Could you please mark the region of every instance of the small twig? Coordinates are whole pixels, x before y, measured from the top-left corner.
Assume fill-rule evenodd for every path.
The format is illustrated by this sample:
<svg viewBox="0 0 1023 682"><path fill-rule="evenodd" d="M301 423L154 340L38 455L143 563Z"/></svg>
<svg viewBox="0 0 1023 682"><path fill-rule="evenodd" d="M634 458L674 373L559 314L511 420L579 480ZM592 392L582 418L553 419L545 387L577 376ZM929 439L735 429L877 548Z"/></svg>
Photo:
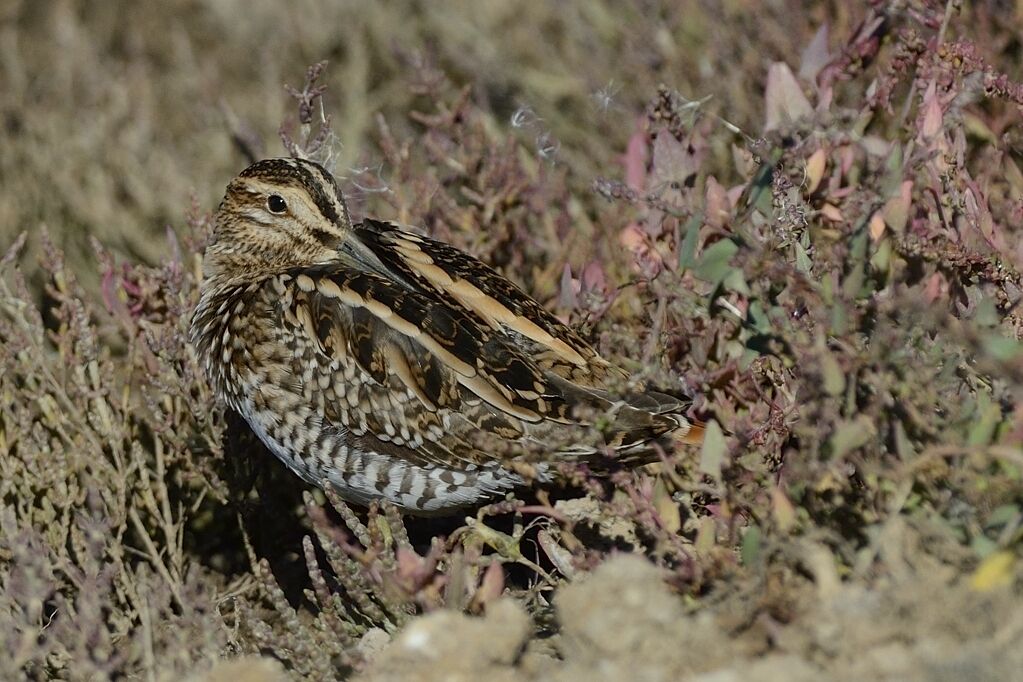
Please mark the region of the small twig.
<svg viewBox="0 0 1023 682"><path fill-rule="evenodd" d="M129 511L129 517L146 548L148 559L167 584L179 608L184 609L185 605L179 590L179 585L175 582L150 536L136 509L132 508Z"/></svg>
<svg viewBox="0 0 1023 682"><path fill-rule="evenodd" d="M734 315L741 321L745 321L746 317L735 305L722 296L719 296L715 301L715 303L726 309Z"/></svg>
<svg viewBox="0 0 1023 682"><path fill-rule="evenodd" d="M658 301L656 310L654 316L654 325L651 330L646 348L642 357L642 363L645 365L650 361L657 347L659 339L666 315L667 297L662 292L658 294Z"/></svg>
<svg viewBox="0 0 1023 682"><path fill-rule="evenodd" d="M950 23L951 17L957 0L947 0L944 14L937 38L938 45L944 43L946 33Z"/></svg>

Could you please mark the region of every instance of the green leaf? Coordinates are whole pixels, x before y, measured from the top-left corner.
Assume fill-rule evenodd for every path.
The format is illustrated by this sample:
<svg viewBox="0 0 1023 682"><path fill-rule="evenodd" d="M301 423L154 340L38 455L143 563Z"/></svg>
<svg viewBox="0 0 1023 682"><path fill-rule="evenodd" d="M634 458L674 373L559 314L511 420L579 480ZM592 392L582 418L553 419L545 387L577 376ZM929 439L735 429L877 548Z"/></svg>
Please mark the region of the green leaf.
<svg viewBox="0 0 1023 682"><path fill-rule="evenodd" d="M843 304L839 303L831 307L831 333L837 336L841 336L847 333L849 323L848 316L848 312L846 308Z"/></svg>
<svg viewBox="0 0 1023 682"><path fill-rule="evenodd" d="M687 269L693 266L695 259L695 252L699 234L699 229L702 224L702 218L693 216L686 224L684 236L679 249L679 265L680 269Z"/></svg>
<svg viewBox="0 0 1023 682"><path fill-rule="evenodd" d="M822 354L821 359L821 370L824 388L827 393L832 396L838 396L842 394L845 389L846 383L844 373L832 353L825 349Z"/></svg>
<svg viewBox="0 0 1023 682"><path fill-rule="evenodd" d="M990 442L1001 419L1001 409L999 404L993 401L984 393L979 393L978 398L978 406L977 410L978 416L969 433L967 443L972 446L979 446L986 445Z"/></svg>
<svg viewBox="0 0 1023 682"><path fill-rule="evenodd" d="M696 552L700 554L705 554L713 549L716 543L716 522L711 516L701 517L696 523L697 529L697 536L694 545Z"/></svg>
<svg viewBox="0 0 1023 682"><path fill-rule="evenodd" d="M1020 509L1018 505L1014 504L1003 504L993 510L984 525L988 528L1003 526L1011 522L1015 522L1020 515Z"/></svg>
<svg viewBox="0 0 1023 682"><path fill-rule="evenodd" d="M748 187L748 192L745 207L754 207L765 215L770 215L772 208L772 194L771 189L773 181L774 166L778 163L783 153L780 149L772 148L764 162L758 168Z"/></svg>
<svg viewBox="0 0 1023 682"><path fill-rule="evenodd" d="M741 560L743 565L748 567L753 565L758 561L760 554L762 536L761 532L757 526L751 526L746 529L742 542L740 553Z"/></svg>
<svg viewBox="0 0 1023 682"><path fill-rule="evenodd" d="M997 360L1006 362L1015 360L1018 356L1022 345L1014 339L998 335L993 335L986 338L983 343L985 350Z"/></svg>
<svg viewBox="0 0 1023 682"><path fill-rule="evenodd" d="M866 281L864 269L864 265L861 261L853 264L842 283L842 292L844 297L850 300L859 298L865 282Z"/></svg>
<svg viewBox="0 0 1023 682"><path fill-rule="evenodd" d="M706 248L694 268L694 273L698 278L708 282L718 283L727 275L730 268L729 261L738 252L738 246L732 241L728 239L723 239Z"/></svg>
<svg viewBox="0 0 1023 682"><path fill-rule="evenodd" d="M863 290L866 279L866 274L865 270L868 239L868 234L865 229L861 229L851 240L848 258L849 270L842 283L843 296L848 300L859 298L864 294Z"/></svg>
<svg viewBox="0 0 1023 682"><path fill-rule="evenodd" d="M742 271L736 267L728 270L726 275L722 278L722 286L727 289L734 292L747 297L750 296L750 290L747 284Z"/></svg>
<svg viewBox="0 0 1023 682"><path fill-rule="evenodd" d="M870 261L872 267L877 271L881 273L887 273L891 257L893 251L890 239L886 238L879 243L876 251Z"/></svg>
<svg viewBox="0 0 1023 682"><path fill-rule="evenodd" d="M764 310L763 305L760 300L753 300L750 304L747 313L747 319L753 328L764 335L772 331L772 326L768 317Z"/></svg>
<svg viewBox="0 0 1023 682"><path fill-rule="evenodd" d="M997 551L999 547L997 543L983 535L977 535L972 538L970 544L971 548L978 557L985 558Z"/></svg>
<svg viewBox="0 0 1023 682"><path fill-rule="evenodd" d="M819 289L822 299L826 305L831 306L834 302L834 283L831 276L825 276L820 279L820 285Z"/></svg>
<svg viewBox="0 0 1023 682"><path fill-rule="evenodd" d="M840 423L829 440L831 448L832 457L837 459L865 445L875 438L875 428L873 423L866 415L862 415L853 420Z"/></svg>
<svg viewBox="0 0 1023 682"><path fill-rule="evenodd" d="M989 298L984 297L982 298L978 295L979 300L976 307L973 318L975 323L979 326L988 327L994 327L998 325L1000 321L1000 317L995 302Z"/></svg>
<svg viewBox="0 0 1023 682"><path fill-rule="evenodd" d="M796 259L796 269L806 274L811 275L812 263L805 248L798 242L794 244Z"/></svg>
<svg viewBox="0 0 1023 682"><path fill-rule="evenodd" d="M895 143L885 163L885 173L881 182L880 192L883 197L891 197L897 195L901 186L903 179L903 151L900 144Z"/></svg>
<svg viewBox="0 0 1023 682"><path fill-rule="evenodd" d="M895 440L896 450L899 456L902 460L907 461L915 454L915 449L909 439L904 425L902 421L895 421Z"/></svg>

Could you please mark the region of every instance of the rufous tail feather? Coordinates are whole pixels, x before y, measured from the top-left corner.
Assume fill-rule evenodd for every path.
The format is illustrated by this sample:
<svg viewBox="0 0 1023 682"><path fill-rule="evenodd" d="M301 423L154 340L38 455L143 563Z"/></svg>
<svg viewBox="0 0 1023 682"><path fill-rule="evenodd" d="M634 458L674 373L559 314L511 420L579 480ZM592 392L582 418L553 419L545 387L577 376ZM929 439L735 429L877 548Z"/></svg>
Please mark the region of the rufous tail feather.
<svg viewBox="0 0 1023 682"><path fill-rule="evenodd" d="M705 426L702 422L691 421L688 430L683 434L680 429L676 431L674 437L675 441L682 444L695 445L700 445L704 442Z"/></svg>

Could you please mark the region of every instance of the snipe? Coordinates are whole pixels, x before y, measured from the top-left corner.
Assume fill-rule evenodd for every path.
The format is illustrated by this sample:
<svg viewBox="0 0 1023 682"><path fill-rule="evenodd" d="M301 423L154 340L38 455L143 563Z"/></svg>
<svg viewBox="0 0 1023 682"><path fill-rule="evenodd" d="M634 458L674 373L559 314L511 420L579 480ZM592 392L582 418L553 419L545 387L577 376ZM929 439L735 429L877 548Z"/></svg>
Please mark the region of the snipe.
<svg viewBox="0 0 1023 682"><path fill-rule="evenodd" d="M250 166L228 185L205 256L200 300L191 323L191 337L212 387L226 405L240 413L265 445L301 477L357 503L386 498L407 511L426 513L461 507L525 484L528 469L542 482L557 474L551 464L563 459L600 461L609 446L623 463L651 461L654 444L696 443L702 436L702 427L683 416L689 403L656 391L611 396L606 385L621 382L622 372L515 285L479 260L450 246L378 220L352 224L343 196L332 176L315 162L293 159L269 159ZM594 443L589 421L604 419L604 443Z"/></svg>

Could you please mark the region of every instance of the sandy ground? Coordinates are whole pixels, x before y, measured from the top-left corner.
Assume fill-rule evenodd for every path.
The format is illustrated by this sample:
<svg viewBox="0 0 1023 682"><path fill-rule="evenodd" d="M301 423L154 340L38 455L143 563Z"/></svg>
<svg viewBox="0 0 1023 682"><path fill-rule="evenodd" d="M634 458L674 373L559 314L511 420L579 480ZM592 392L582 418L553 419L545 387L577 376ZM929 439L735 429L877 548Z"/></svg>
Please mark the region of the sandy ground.
<svg viewBox="0 0 1023 682"><path fill-rule="evenodd" d="M694 613L664 582L662 573L639 557L621 554L557 593L553 606L560 629L554 636L536 638L532 619L515 600L503 599L490 605L482 618L442 610L414 620L392 640L381 630L368 631L360 644L369 655L369 666L354 678L361 681L551 680L569 682L631 680L650 682L681 680L692 682L810 682L814 680L876 680L914 682L1015 680L1023 659L1017 644L1023 634L1023 617L1007 588L977 593L940 566L912 568L876 589L841 584L832 566L820 566L816 582L793 577L787 624L762 615L755 624L742 622L754 601L765 597L749 586L734 590L724 585L714 607ZM224 664L203 679L287 679L280 666L268 660L248 659Z"/></svg>

